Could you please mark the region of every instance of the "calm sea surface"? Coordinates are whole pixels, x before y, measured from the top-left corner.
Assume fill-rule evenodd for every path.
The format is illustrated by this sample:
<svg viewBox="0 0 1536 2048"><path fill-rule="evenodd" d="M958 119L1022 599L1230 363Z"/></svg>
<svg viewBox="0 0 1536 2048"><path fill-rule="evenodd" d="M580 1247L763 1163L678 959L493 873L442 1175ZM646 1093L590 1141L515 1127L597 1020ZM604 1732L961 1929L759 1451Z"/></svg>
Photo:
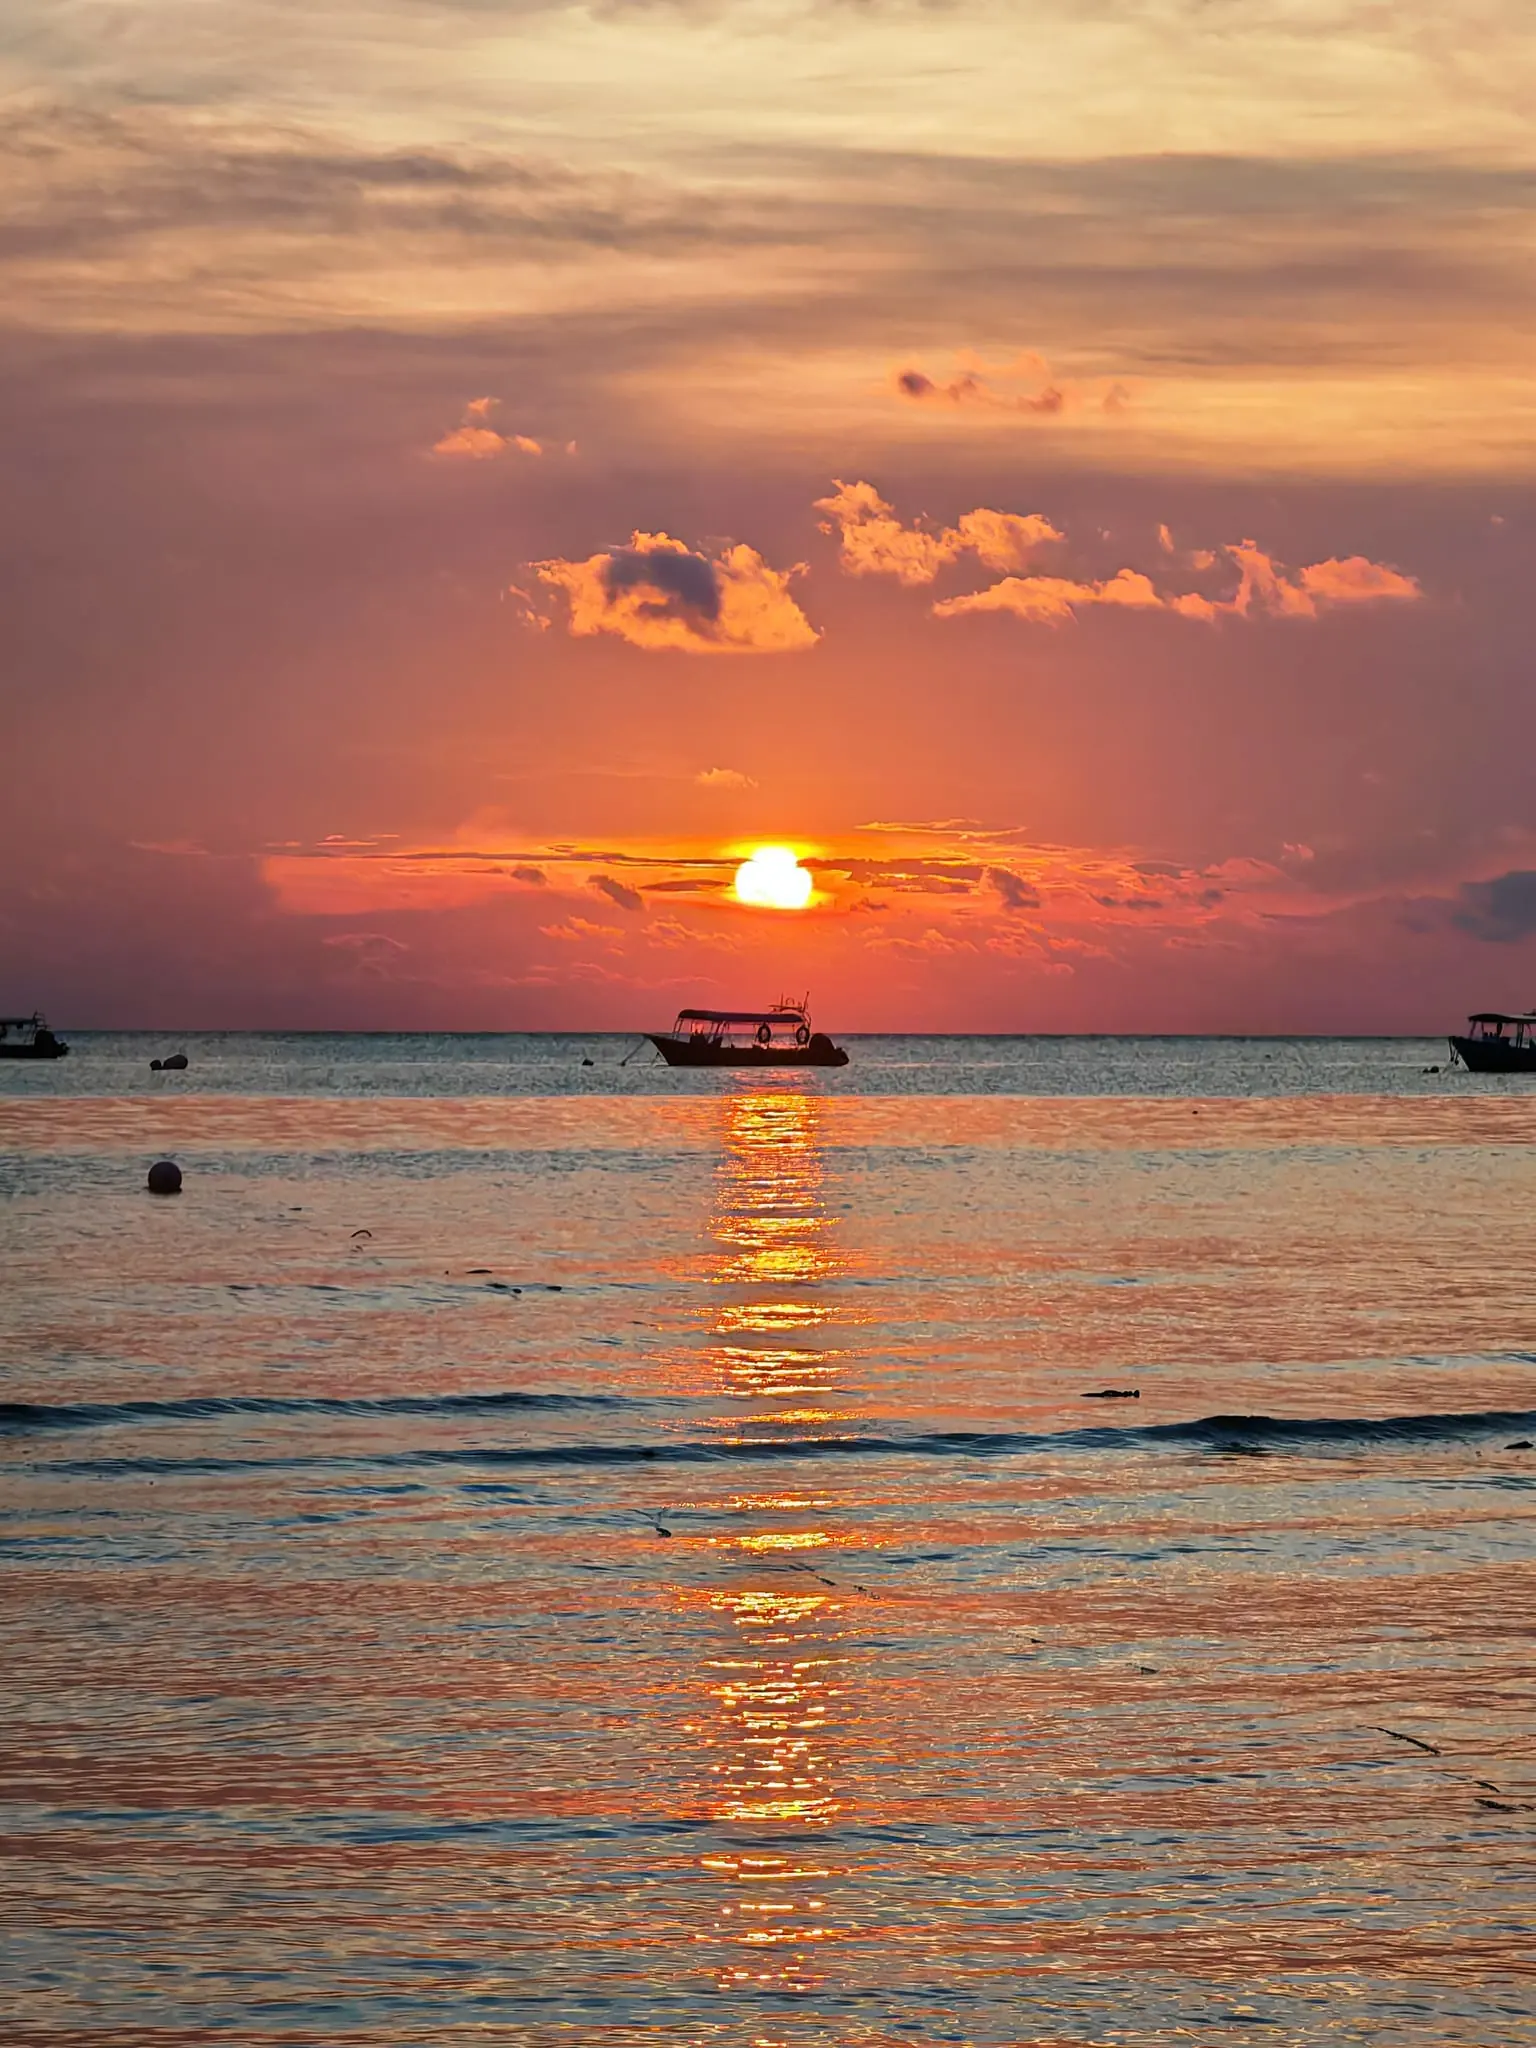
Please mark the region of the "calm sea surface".
<svg viewBox="0 0 1536 2048"><path fill-rule="evenodd" d="M1536 1083L1443 1073L1443 1041L853 1040L846 1072L727 1077L672 1074L609 1038L72 1038L66 1063L0 1066L0 2012L0 2041L114 2048L239 2044L717 2044L1455 2043L1490 2048L1536 2040L1536 1724L1532 1680L1536 1407ZM179 1199L143 1192L157 1156L184 1168ZM149 1074L149 1057L179 1048L186 1073Z"/></svg>

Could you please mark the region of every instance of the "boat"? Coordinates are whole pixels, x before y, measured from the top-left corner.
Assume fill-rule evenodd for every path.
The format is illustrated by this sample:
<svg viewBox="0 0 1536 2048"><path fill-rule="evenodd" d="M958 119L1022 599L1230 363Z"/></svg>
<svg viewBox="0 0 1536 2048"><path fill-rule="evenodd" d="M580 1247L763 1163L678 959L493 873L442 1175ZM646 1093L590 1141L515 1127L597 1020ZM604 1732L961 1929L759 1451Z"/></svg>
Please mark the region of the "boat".
<svg viewBox="0 0 1536 2048"><path fill-rule="evenodd" d="M49 1029L42 1014L36 1011L30 1018L0 1018L0 1059L56 1059L67 1055L71 1048Z"/></svg>
<svg viewBox="0 0 1536 2048"><path fill-rule="evenodd" d="M1490 1013L1471 1014L1466 1035L1451 1035L1448 1041L1453 1055L1471 1071L1496 1073L1536 1072L1536 1014Z"/></svg>
<svg viewBox="0 0 1536 2048"><path fill-rule="evenodd" d="M848 1063L848 1053L823 1033L813 1031L807 1003L782 998L771 1010L759 1011L680 1010L670 1033L645 1034L670 1067L779 1067L802 1066L841 1067Z"/></svg>

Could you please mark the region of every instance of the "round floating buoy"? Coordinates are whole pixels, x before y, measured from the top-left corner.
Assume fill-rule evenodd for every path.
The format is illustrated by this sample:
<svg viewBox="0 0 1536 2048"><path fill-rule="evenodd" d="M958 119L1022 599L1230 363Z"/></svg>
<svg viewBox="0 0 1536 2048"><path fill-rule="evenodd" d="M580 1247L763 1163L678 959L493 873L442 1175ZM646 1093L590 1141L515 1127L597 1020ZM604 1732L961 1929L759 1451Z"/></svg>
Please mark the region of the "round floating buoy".
<svg viewBox="0 0 1536 2048"><path fill-rule="evenodd" d="M182 1188L182 1174L180 1169L173 1161L161 1160L152 1165L147 1176L148 1191L161 1195L178 1195Z"/></svg>
<svg viewBox="0 0 1536 2048"><path fill-rule="evenodd" d="M809 1037L808 1050L818 1057L824 1058L830 1054L834 1048L831 1040L826 1034L818 1032Z"/></svg>
<svg viewBox="0 0 1536 2048"><path fill-rule="evenodd" d="M157 1058L150 1061L150 1071L163 1071L163 1061Z"/></svg>

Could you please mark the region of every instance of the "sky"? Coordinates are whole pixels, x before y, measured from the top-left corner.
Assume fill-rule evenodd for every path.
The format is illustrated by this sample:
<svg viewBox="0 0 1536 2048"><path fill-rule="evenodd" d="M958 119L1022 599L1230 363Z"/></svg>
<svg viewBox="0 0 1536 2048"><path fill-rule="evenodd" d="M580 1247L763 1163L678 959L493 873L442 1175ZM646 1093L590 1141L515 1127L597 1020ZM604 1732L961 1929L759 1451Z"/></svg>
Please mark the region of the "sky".
<svg viewBox="0 0 1536 2048"><path fill-rule="evenodd" d="M1536 712L1528 609L1536 576L1536 24L1526 0L1084 0L610 0L6 0L0 46L0 1008L79 1028L658 1029L685 1003L747 1008L806 991L827 1030L1443 1032L1472 1009L1536 1004ZM803 909L740 902L736 866L761 844L792 846L811 881Z"/></svg>

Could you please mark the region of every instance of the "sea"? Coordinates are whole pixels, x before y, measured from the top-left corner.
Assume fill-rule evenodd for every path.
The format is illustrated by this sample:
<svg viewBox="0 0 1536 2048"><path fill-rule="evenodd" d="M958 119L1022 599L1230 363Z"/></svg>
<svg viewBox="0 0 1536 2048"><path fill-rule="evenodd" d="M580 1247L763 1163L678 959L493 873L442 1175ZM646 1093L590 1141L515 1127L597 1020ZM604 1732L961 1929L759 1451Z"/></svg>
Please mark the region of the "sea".
<svg viewBox="0 0 1536 2048"><path fill-rule="evenodd" d="M130 1035L79 1033L65 1062L0 1066L0 2042L60 2047L837 2048L1536 2042L1536 1543L1536 1081L1448 1071L1444 1040L853 1038L845 1071L674 1073L632 1037ZM146 1192L150 1164L179 1164L179 1196Z"/></svg>

